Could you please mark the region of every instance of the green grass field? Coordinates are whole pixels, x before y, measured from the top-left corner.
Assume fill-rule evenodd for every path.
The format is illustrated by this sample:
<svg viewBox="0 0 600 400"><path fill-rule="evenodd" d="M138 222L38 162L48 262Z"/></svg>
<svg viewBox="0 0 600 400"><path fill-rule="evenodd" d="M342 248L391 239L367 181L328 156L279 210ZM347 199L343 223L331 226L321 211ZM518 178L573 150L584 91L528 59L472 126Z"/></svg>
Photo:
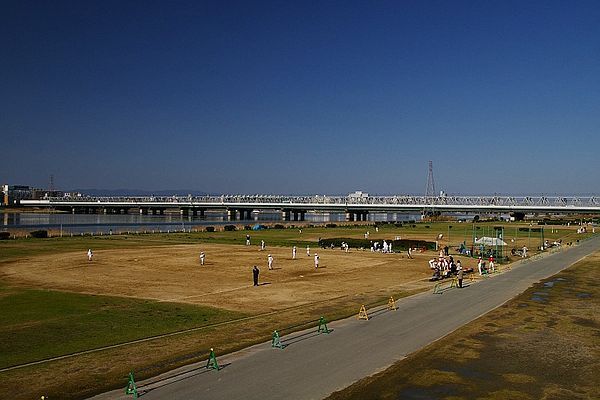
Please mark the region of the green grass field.
<svg viewBox="0 0 600 400"><path fill-rule="evenodd" d="M244 314L207 307L104 296L89 295L34 289L26 289L2 286L0 290L0 330L0 368L44 359L181 330L213 324L241 317Z"/></svg>

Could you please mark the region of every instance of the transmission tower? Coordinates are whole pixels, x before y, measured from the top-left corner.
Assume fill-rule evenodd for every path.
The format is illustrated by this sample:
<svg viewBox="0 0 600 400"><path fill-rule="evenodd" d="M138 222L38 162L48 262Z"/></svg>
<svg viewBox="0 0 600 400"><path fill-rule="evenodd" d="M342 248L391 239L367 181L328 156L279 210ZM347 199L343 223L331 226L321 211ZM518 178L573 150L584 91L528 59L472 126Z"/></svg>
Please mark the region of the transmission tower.
<svg viewBox="0 0 600 400"><path fill-rule="evenodd" d="M55 190L54 181L54 175L52 174L51 173L50 178L49 191L53 191Z"/></svg>
<svg viewBox="0 0 600 400"><path fill-rule="evenodd" d="M431 160L429 162L429 166L428 173L426 190L425 195L427 197L432 197L436 196L435 184L434 180L433 171L433 164Z"/></svg>

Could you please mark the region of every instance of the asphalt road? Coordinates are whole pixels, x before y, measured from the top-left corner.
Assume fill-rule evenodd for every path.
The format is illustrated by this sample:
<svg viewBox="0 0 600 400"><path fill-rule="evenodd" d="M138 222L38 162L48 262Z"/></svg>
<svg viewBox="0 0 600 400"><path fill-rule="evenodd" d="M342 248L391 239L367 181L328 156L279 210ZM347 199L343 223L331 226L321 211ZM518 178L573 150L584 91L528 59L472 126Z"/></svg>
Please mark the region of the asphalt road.
<svg viewBox="0 0 600 400"><path fill-rule="evenodd" d="M351 318L327 324L334 331L329 334L315 334L317 328L283 337L284 349L272 348L270 342L257 345L233 354L222 356L217 355L219 363L226 366L219 371L205 370L204 363L187 366L138 384L143 400L162 399L182 400L195 399L253 400L286 399L322 399L335 391L345 388L360 379L386 369L392 364L432 342L448 335L458 328L501 305L525 290L534 283L555 274L600 248L600 236L579 245L515 267L511 270L472 284L462 289L449 289L440 294L424 293L397 301L398 310L375 313L368 322ZM120 390L98 395L92 399L131 399Z"/></svg>

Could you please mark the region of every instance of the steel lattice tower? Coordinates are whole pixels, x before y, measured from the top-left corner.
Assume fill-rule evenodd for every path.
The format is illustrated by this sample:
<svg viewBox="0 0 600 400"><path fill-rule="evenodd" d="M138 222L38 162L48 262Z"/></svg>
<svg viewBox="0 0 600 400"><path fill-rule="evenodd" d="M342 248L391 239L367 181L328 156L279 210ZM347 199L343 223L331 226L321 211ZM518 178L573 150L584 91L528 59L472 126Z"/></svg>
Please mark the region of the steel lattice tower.
<svg viewBox="0 0 600 400"><path fill-rule="evenodd" d="M434 180L433 171L433 164L431 160L430 159L429 164L426 191L424 195L428 197L432 197L436 196L435 184Z"/></svg>

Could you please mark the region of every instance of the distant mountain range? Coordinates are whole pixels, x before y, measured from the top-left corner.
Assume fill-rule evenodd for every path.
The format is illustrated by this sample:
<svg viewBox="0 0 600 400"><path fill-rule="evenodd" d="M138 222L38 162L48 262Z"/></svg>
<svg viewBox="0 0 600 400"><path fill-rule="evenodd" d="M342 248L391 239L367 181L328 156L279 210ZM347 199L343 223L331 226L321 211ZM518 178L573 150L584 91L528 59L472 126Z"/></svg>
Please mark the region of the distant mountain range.
<svg viewBox="0 0 600 400"><path fill-rule="evenodd" d="M174 196L172 195L183 196L191 195L195 196L210 195L214 194L202 191L187 189L158 190L154 191L137 189L94 189L74 189L67 191L70 192L80 193L91 196Z"/></svg>

